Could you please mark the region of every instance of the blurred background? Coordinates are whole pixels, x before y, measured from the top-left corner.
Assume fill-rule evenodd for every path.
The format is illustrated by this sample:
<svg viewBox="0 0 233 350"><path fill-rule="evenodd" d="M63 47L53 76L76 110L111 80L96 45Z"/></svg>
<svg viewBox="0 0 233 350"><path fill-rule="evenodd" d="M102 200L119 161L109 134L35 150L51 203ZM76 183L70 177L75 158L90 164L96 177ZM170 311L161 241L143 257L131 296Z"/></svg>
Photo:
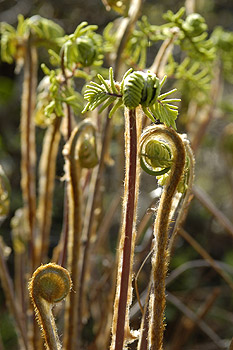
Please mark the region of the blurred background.
<svg viewBox="0 0 233 350"><path fill-rule="evenodd" d="M230 141L230 145L226 154L223 146L228 124L233 123L233 81L223 79L221 90L221 96L217 101L207 126L196 150L196 170L194 195L185 225L185 229L202 245L212 258L227 265L228 272L233 276L233 132ZM9 179L11 186L11 199L10 214L1 226L0 230L6 244L11 247L10 221L16 210L22 206L22 201L20 185L20 139L19 128L23 72L15 75L15 66L0 61L0 161ZM230 339L233 335L233 295L232 291L223 279L209 266L204 266L197 268L191 264L180 276L169 283L168 291L172 290L179 299L189 304L193 311L197 311L204 302L206 295L216 293L214 304L208 312L205 320L222 339ZM72 33L80 22L86 21L90 24L98 24L97 32L102 33L106 25L121 15L113 10L107 11L104 3L99 0L54 0L38 1L26 0L20 1L0 0L0 21L16 26L18 13L28 17L39 15L53 20L62 26L67 34ZM218 26L222 26L224 30L233 31L233 1L228 0L196 0L196 10L205 18L210 33ZM163 24L162 14L170 9L175 12L185 5L184 1L165 0L161 1L145 0L142 7L142 15L146 15L150 23L158 25ZM59 179L63 174L63 158L60 152L60 160L58 158L56 203L53 215L52 246L56 243L62 227L63 189ZM0 286L0 331L5 349L15 349L15 334L11 319L5 307L4 296ZM179 236L175 253L172 257L170 270L172 271L182 264L202 259L199 252L184 239ZM181 310L168 299L167 318L167 329L165 337L176 341L174 331L182 322L189 326L187 319L182 319L183 315ZM218 349L216 344L211 344L201 330L197 329L190 338L190 345L181 349ZM106 174L106 188L110 191L115 191L122 182L122 176L109 165ZM138 216L143 213L150 200L150 192L154 190L156 186L155 182L150 179L142 177L142 193L146 195ZM113 241L116 242L119 227L120 207L118 208L112 225ZM187 132L185 116L181 115L178 125L178 132ZM37 143L39 154L44 130L37 128ZM111 157L119 157L117 143L113 140L111 147ZM39 61L48 62L47 53L41 49L39 53ZM147 66L152 63L154 56L153 47L149 52ZM9 256L9 269L13 275L13 256ZM39 80L44 76L39 70Z"/></svg>

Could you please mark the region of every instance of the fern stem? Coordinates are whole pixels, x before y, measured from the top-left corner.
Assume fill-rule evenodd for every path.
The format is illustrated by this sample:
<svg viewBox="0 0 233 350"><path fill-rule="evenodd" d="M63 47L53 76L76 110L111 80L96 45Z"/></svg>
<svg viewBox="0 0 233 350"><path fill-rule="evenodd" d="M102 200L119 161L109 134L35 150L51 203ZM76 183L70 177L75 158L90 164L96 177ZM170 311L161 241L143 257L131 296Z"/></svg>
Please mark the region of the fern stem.
<svg viewBox="0 0 233 350"><path fill-rule="evenodd" d="M52 202L53 196L55 175L56 165L56 157L58 149L60 138L60 133L59 129L61 121L61 117L57 117L52 125L49 126L46 132L44 139L43 148L39 166L40 172L39 194L38 207L38 211L37 215L39 230L40 234L39 234L41 243L40 262L44 262L46 258L48 253L49 243L49 237L51 225L52 215Z"/></svg>
<svg viewBox="0 0 233 350"><path fill-rule="evenodd" d="M183 172L185 163L185 150L182 139L179 136L173 129L162 126L152 125L154 126L149 127L143 135L141 141L142 144L148 136L163 137L171 144L173 156L173 165L171 169L170 179L164 189L160 202L154 227L155 251L152 261L152 288L150 300L151 309L150 310L150 318L151 320L149 332L149 345L151 350L161 350L163 346L164 321L165 301L165 281L167 270L167 266L168 254L167 250L168 242L168 231L172 201Z"/></svg>
<svg viewBox="0 0 233 350"><path fill-rule="evenodd" d="M78 139L82 130L81 128L75 128L72 133L69 141L65 147L63 152L66 158L67 169L68 173L68 201L69 209L68 213L69 219L69 224L68 245L67 250L68 254L67 259L67 265L72 277L73 285L73 290L67 298L65 318L65 329L64 348L68 350L73 350L77 348L78 322L77 314L79 299L79 288L78 284L79 278L79 262L80 258L81 236L82 225L81 192L80 184L81 170L80 165L75 156Z"/></svg>
<svg viewBox="0 0 233 350"><path fill-rule="evenodd" d="M158 77L162 77L164 74L164 69L166 65L169 55L171 52L173 48L173 43L177 36L178 32L176 30L170 38L165 40L161 46L155 58L153 63L149 69L152 73L156 74Z"/></svg>
<svg viewBox="0 0 233 350"><path fill-rule="evenodd" d="M111 349L122 350L125 342L125 331L128 315L128 310L131 299L131 283L133 248L135 240L135 228L136 214L135 201L137 196L136 192L137 172L137 136L136 113L136 109L132 109L125 112L126 121L125 126L125 151L126 159L125 182L123 206L123 219L118 261L118 266L117 287L114 305L114 311L112 327L112 340Z"/></svg>
<svg viewBox="0 0 233 350"><path fill-rule="evenodd" d="M15 325L19 336L22 340L23 345L26 350L28 349L28 345L25 324L23 324L23 316L20 312L19 308L16 302L15 297L13 290L13 285L4 257L3 250L1 242L0 243L0 277L2 288L3 288L7 303L10 310L15 320Z"/></svg>
<svg viewBox="0 0 233 350"><path fill-rule="evenodd" d="M36 205L35 176L36 157L35 148L35 126L32 115L35 107L36 88L37 80L37 55L36 48L31 45L30 36L27 42L27 44L24 65L24 81L23 85L21 119L20 127L21 131L21 183L24 205L28 226L30 238L31 270L33 270L37 263L36 261L35 246L35 227Z"/></svg>
<svg viewBox="0 0 233 350"><path fill-rule="evenodd" d="M83 233L86 239L83 256L82 261L82 265L80 275L79 293L78 318L79 322L82 322L84 293L86 281L87 267L88 261L89 263L90 245L91 235L92 235L95 222L95 210L98 204L99 198L99 192L102 179L102 176L105 165L104 161L106 153L107 152L110 139L110 135L111 119L107 118L104 128L103 133L102 145L100 157L99 164L95 181L93 193L90 208L90 212L88 220L87 231Z"/></svg>

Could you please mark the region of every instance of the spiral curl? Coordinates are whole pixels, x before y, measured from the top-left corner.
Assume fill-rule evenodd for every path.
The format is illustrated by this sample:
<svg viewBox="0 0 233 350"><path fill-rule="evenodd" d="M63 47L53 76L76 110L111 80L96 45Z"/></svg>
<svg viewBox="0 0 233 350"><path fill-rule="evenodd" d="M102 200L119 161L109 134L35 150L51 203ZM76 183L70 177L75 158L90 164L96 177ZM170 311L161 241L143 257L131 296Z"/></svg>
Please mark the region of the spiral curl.
<svg viewBox="0 0 233 350"><path fill-rule="evenodd" d="M42 265L35 271L29 284L30 295L36 305L37 297L42 298L49 303L56 303L60 301L66 297L70 290L71 286L71 280L68 271L60 266L53 263L48 263L50 264Z"/></svg>
<svg viewBox="0 0 233 350"><path fill-rule="evenodd" d="M170 170L172 163L172 156L171 151L168 145L161 141L151 138L145 139L141 146L140 159L141 166L144 171L151 175L156 176L162 175L166 173Z"/></svg>
<svg viewBox="0 0 233 350"><path fill-rule="evenodd" d="M96 140L95 136L90 134L86 134L80 143L78 154L79 161L82 168L88 168L86 169L94 168L98 163L98 157L96 149L97 148L96 144Z"/></svg>
<svg viewBox="0 0 233 350"><path fill-rule="evenodd" d="M68 294L72 286L72 282L68 271L62 267L54 263L50 263L45 265L41 265L33 274L28 286L29 292L35 311L36 316L38 322L41 327L42 335L44 337L45 341L46 348L52 350L61 350L61 346L58 335L54 319L52 312L52 306L65 298Z"/></svg>

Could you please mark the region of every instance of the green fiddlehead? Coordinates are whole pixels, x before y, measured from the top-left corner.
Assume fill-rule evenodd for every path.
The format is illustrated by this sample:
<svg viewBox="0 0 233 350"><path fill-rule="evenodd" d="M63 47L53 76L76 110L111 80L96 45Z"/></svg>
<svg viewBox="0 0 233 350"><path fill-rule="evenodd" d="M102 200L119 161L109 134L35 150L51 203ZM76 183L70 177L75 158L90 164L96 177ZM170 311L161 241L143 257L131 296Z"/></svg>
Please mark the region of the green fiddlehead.
<svg viewBox="0 0 233 350"><path fill-rule="evenodd" d="M140 158L140 162L142 169L146 172L151 175L156 176L162 175L166 173L170 170L172 162L172 156L171 151L168 145L161 141L151 138L145 141L141 146Z"/></svg>
<svg viewBox="0 0 233 350"><path fill-rule="evenodd" d="M60 350L61 348L52 311L53 305L64 299L69 293L72 286L72 282L68 271L60 266L53 263L50 263L45 265L41 265L33 274L28 287L30 296L34 307L38 322L41 327L42 334L45 340L45 344L48 350Z"/></svg>
<svg viewBox="0 0 233 350"><path fill-rule="evenodd" d="M136 71L126 76L123 82L123 101L124 105L130 109L135 108L140 104L144 107L148 107L155 102L159 95L160 91L160 84L159 80L156 75L150 72L146 73L140 71Z"/></svg>
<svg viewBox="0 0 233 350"><path fill-rule="evenodd" d="M150 72L144 72L138 71L132 72L132 69L128 70L123 77L120 83L115 82L112 67L109 70L109 80L105 80L101 75L97 75L102 84L98 84L95 82L90 82L86 87L84 97L88 102L82 113L88 110L93 110L100 105L103 104L99 111L101 112L113 103L113 106L109 113L110 118L119 107L124 106L129 109L133 109L140 106L145 114L154 122L158 119L161 122L176 129L175 120L178 114L178 107L172 104L175 102L179 102L181 99L166 99L169 95L176 91L176 88L160 95L160 92L166 80L166 75L160 82L156 75Z"/></svg>
<svg viewBox="0 0 233 350"><path fill-rule="evenodd" d="M80 165L83 168L88 168L86 169L94 168L98 163L97 147L96 140L96 133L93 124L85 122L84 125L83 123L84 129L82 135L80 135L80 141L78 151L78 157Z"/></svg>

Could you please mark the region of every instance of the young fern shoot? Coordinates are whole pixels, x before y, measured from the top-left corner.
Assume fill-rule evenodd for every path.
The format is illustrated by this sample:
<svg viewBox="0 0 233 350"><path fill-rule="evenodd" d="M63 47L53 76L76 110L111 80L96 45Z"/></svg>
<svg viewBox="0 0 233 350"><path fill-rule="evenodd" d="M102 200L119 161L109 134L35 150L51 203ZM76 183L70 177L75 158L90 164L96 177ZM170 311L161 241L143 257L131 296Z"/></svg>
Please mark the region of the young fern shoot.
<svg viewBox="0 0 233 350"><path fill-rule="evenodd" d="M154 115L167 125L175 127L175 120L178 114L177 107L170 104L179 100L177 99L165 100L174 90L162 95L159 95L166 78L160 82L156 75L149 72L134 72L130 69L124 76L120 84L114 81L112 68L109 69L109 80L105 81L102 76L98 75L102 85L92 82L87 87L83 97L89 101L84 110L93 110L101 104L100 112L107 107L114 104L109 114L109 118L121 106L125 106L125 149L126 159L125 182L123 202L123 215L118 260L118 265L117 282L112 325L112 335L111 350L122 350L127 344L135 339L135 334L130 332L129 323L129 309L132 297L132 287L131 289L133 259L134 253L136 232L135 228L136 222L136 213L139 185L139 148L138 135L141 128L140 118L138 112L140 107L147 116L154 122L155 120Z"/></svg>
<svg viewBox="0 0 233 350"><path fill-rule="evenodd" d="M31 299L34 307L38 322L41 327L42 334L45 340L45 344L47 349L52 350L61 350L61 345L57 333L56 327L54 319L52 312L52 308L54 304L62 300L69 294L72 284L70 276L68 271L60 266L53 263L50 263L46 265L41 265L33 274L28 286Z"/></svg>
<svg viewBox="0 0 233 350"><path fill-rule="evenodd" d="M174 129L159 125L152 125L147 128L142 135L140 143L141 147L141 156L143 159L143 166L148 168L147 172L151 175L153 171L155 175L161 175L161 171L168 172L170 169L170 174L165 186L160 202L154 226L154 253L152 259L152 282L149 305L149 317L150 321L148 338L149 348L153 350L159 350L163 349L164 317L165 305L166 301L165 294L165 280L167 271L168 259L168 233L171 216L172 203L173 199L183 175L185 164L185 147L182 139ZM168 145L160 141L162 138ZM171 147L171 150L167 150Z"/></svg>
<svg viewBox="0 0 233 350"><path fill-rule="evenodd" d="M65 146L63 151L66 161L66 172L68 184L69 224L68 247L68 259L67 264L73 280L73 289L66 301L65 324L64 349L73 350L77 348L77 341L80 341L78 331L78 322L81 322L78 319L79 291L79 265L81 250L82 211L82 198L80 182L82 168L92 168L97 165L98 161L96 150L95 128L93 124L87 121L83 121L74 129L69 140Z"/></svg>

